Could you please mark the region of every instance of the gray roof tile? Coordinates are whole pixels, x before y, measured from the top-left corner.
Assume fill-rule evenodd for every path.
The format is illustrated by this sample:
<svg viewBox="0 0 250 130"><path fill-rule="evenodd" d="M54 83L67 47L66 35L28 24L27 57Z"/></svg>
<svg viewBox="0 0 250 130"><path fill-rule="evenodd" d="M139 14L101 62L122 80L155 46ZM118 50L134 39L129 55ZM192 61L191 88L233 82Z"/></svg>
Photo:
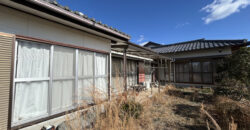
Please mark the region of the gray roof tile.
<svg viewBox="0 0 250 130"><path fill-rule="evenodd" d="M230 46L245 46L250 44L250 42L246 42L248 41L246 39L238 40L211 40L199 39L197 40L184 42L171 44L165 45L161 45L152 48L155 52L162 53L169 53L180 52L189 51L205 49L216 48Z"/></svg>

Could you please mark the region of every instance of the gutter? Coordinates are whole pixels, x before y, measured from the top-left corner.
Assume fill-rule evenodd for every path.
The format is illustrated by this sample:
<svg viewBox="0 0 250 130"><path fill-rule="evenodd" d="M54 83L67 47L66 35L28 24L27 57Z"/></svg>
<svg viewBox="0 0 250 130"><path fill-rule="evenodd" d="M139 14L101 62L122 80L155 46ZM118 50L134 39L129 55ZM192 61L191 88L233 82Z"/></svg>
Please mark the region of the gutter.
<svg viewBox="0 0 250 130"><path fill-rule="evenodd" d="M114 31L113 27L111 30L111 27L107 27L106 25L102 25L101 23L97 23L94 19L83 18L86 16L83 14L78 12L78 13L71 12L66 10L62 8L60 8L54 5L42 0L26 0L26 1L39 6L55 12L60 14L66 16L83 23L84 24L91 26L91 27L105 31L109 33L111 33L119 37L121 37L127 40L130 40L130 36L129 36L125 34L121 34L123 33L115 29Z"/></svg>

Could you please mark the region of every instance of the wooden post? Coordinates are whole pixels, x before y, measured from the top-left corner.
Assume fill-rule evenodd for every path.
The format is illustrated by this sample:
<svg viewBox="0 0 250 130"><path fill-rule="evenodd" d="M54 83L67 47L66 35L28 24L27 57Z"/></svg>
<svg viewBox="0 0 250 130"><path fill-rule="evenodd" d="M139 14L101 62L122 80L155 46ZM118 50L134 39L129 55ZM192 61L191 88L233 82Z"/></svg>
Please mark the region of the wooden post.
<svg viewBox="0 0 250 130"><path fill-rule="evenodd" d="M169 83L171 83L171 59L169 62L169 68L168 66L169 70Z"/></svg>
<svg viewBox="0 0 250 130"><path fill-rule="evenodd" d="M127 51L127 48L124 48L123 57L123 61L124 65L123 63L124 78L124 89L126 93L127 91L127 59L126 55Z"/></svg>
<svg viewBox="0 0 250 130"><path fill-rule="evenodd" d="M162 64L162 59L160 59L158 63L159 66L158 69L159 70L158 73L159 80L158 91L160 94L160 88L161 82L160 78L161 80L160 75ZM161 62L160 63L160 61L161 61ZM161 64L161 65L160 66L160 64Z"/></svg>
<svg viewBox="0 0 250 130"><path fill-rule="evenodd" d="M173 66L174 64L174 69L173 76L174 80L173 80L175 84L176 80L176 69L175 60L174 62Z"/></svg>

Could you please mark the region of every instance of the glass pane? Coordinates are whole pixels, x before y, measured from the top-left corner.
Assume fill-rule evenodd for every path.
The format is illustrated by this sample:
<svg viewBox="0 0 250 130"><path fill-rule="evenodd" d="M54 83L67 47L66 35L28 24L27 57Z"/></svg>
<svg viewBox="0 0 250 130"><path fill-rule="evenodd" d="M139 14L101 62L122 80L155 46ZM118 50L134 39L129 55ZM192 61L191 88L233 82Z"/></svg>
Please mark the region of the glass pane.
<svg viewBox="0 0 250 130"><path fill-rule="evenodd" d="M75 50L70 48L55 46L54 50L53 65L53 76L56 77L70 77L74 76L74 54Z"/></svg>
<svg viewBox="0 0 250 130"><path fill-rule="evenodd" d="M48 81L42 81L44 82L40 82L22 83L16 83L15 97L14 110L13 122L16 122L32 118L40 116L47 114L48 94Z"/></svg>
<svg viewBox="0 0 250 130"><path fill-rule="evenodd" d="M183 68L184 64L179 64L178 68L179 72L183 72Z"/></svg>
<svg viewBox="0 0 250 130"><path fill-rule="evenodd" d="M183 80L185 82L190 82L189 79L189 73L183 73L183 77L184 75Z"/></svg>
<svg viewBox="0 0 250 130"><path fill-rule="evenodd" d="M69 107L73 105L73 97L77 95L73 95L73 91L74 81L72 80L65 80L63 81L53 81L52 94L52 109L53 111L62 110L65 108Z"/></svg>
<svg viewBox="0 0 250 130"><path fill-rule="evenodd" d="M114 76L118 76L122 74L122 67L121 60L116 58L112 58L112 75Z"/></svg>
<svg viewBox="0 0 250 130"><path fill-rule="evenodd" d="M189 63L185 63L184 65L184 69L183 72L189 72Z"/></svg>
<svg viewBox="0 0 250 130"><path fill-rule="evenodd" d="M94 89L93 82L93 78L89 78L91 79L86 79L78 80L78 102L81 103L93 103Z"/></svg>
<svg viewBox="0 0 250 130"><path fill-rule="evenodd" d="M16 77L19 78L32 78L49 77L49 69L50 51L50 46L45 44L34 43L26 41L18 41L18 46L17 61L18 59L17 66Z"/></svg>
<svg viewBox="0 0 250 130"><path fill-rule="evenodd" d="M93 76L93 71L94 67L93 62L93 52L81 51L80 49L79 53L78 66L78 75L81 76Z"/></svg>
<svg viewBox="0 0 250 130"><path fill-rule="evenodd" d="M100 54L96 54L96 59L95 57L96 61L95 59L96 63L96 68L95 73L96 71L96 76L101 75L106 75L107 73L107 55Z"/></svg>
<svg viewBox="0 0 250 130"><path fill-rule="evenodd" d="M203 62L202 67L203 65L202 70L204 72L212 72L212 64L209 62Z"/></svg>
<svg viewBox="0 0 250 130"><path fill-rule="evenodd" d="M193 72L201 72L201 67L200 62L192 62L192 66Z"/></svg>
<svg viewBox="0 0 250 130"><path fill-rule="evenodd" d="M206 83L212 83L212 73L203 73L203 82Z"/></svg>
<svg viewBox="0 0 250 130"><path fill-rule="evenodd" d="M112 92L114 93L118 92L122 92L124 90L123 85L123 76L118 76L120 75L113 77L112 78Z"/></svg>
<svg viewBox="0 0 250 130"><path fill-rule="evenodd" d="M201 73L193 73L193 82L196 83L201 83Z"/></svg>
<svg viewBox="0 0 250 130"><path fill-rule="evenodd" d="M183 73L179 73L179 81L182 82L184 81L183 77Z"/></svg>
<svg viewBox="0 0 250 130"><path fill-rule="evenodd" d="M97 94L100 99L106 99L107 98L108 90L108 78L104 77L106 78L96 78L95 87L95 94Z"/></svg>

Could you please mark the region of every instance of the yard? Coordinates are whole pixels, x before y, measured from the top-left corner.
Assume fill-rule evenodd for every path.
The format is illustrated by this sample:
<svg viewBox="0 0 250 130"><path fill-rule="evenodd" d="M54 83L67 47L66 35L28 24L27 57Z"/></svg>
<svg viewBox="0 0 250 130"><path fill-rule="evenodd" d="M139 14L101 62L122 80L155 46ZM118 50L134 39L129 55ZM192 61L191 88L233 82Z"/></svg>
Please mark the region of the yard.
<svg viewBox="0 0 250 130"><path fill-rule="evenodd" d="M195 88L191 87L187 88L178 88L171 86L167 86L159 93L157 88L154 88L151 92L150 90L137 93L131 92L127 95L120 95L118 99L105 105L105 112L101 112L100 109L95 111L97 113L93 122L92 126L88 127L90 129L101 130L115 130L119 129L126 130L177 130L187 129L192 130L217 129L215 125L212 120L217 123L222 130L229 129L230 125L237 126L238 129L247 130L250 128L250 102L247 100L243 100L239 102L234 101L230 99L223 97L214 97L212 89L208 88ZM212 119L202 112L201 109L202 104L204 104L204 108L212 118ZM74 128L71 123L68 127ZM234 128L229 130L235 130Z"/></svg>

